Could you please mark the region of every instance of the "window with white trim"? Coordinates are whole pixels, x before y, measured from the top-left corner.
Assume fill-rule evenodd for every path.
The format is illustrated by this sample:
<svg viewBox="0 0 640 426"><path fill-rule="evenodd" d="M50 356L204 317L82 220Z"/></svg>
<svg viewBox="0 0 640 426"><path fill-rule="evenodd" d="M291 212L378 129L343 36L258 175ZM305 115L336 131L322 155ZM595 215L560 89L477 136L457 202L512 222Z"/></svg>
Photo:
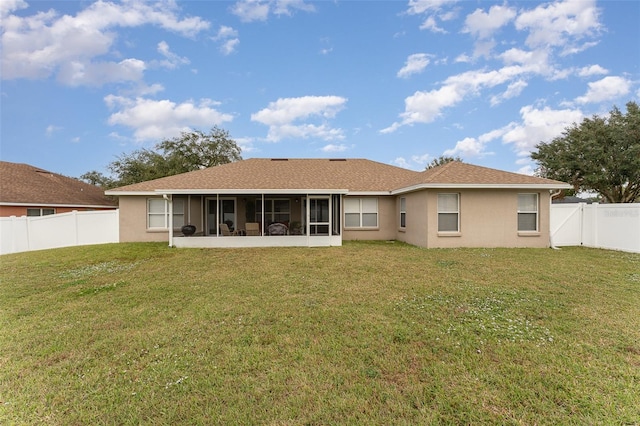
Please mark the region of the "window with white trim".
<svg viewBox="0 0 640 426"><path fill-rule="evenodd" d="M345 228L374 228L378 227L378 198L354 198L348 197L344 199L344 206L345 218L344 220Z"/></svg>
<svg viewBox="0 0 640 426"><path fill-rule="evenodd" d="M168 201L162 198L149 198L147 201L147 225L148 229L168 229L169 221L169 206ZM183 199L173 199L173 228L181 228L185 223L185 216L184 212L185 208L185 204Z"/></svg>
<svg viewBox="0 0 640 426"><path fill-rule="evenodd" d="M274 222L283 223L290 222L291 216L291 200L284 198L274 198L276 199L265 198L264 203L264 212L265 222L268 224ZM257 199L256 204L256 221L261 222L262 220L262 203L261 199Z"/></svg>
<svg viewBox="0 0 640 426"><path fill-rule="evenodd" d="M27 216L31 217L40 216L52 215L56 213L54 208L27 208Z"/></svg>
<svg viewBox="0 0 640 426"><path fill-rule="evenodd" d="M438 203L437 207L438 211L438 232L459 232L459 194L455 193L443 193L438 195Z"/></svg>
<svg viewBox="0 0 640 426"><path fill-rule="evenodd" d="M518 194L518 212L517 227L518 231L529 232L534 232L538 231L538 193L529 193L527 194Z"/></svg>
<svg viewBox="0 0 640 426"><path fill-rule="evenodd" d="M401 196L400 201L400 225L401 229L406 227L406 198Z"/></svg>

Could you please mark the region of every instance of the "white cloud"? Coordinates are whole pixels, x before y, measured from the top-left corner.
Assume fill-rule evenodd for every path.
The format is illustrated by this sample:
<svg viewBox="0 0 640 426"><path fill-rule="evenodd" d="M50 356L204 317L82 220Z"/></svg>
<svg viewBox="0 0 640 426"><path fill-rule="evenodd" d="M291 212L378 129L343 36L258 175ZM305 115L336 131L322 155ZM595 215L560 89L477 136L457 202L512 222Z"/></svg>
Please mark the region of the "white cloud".
<svg viewBox="0 0 640 426"><path fill-rule="evenodd" d="M411 158L411 160L415 163L417 163L426 166L431 156L428 154L424 154L422 155L413 155Z"/></svg>
<svg viewBox="0 0 640 426"><path fill-rule="evenodd" d="M581 77L586 77L594 75L599 75L608 74L609 71L599 65L590 65L592 66L587 66L579 69L577 74Z"/></svg>
<svg viewBox="0 0 640 426"><path fill-rule="evenodd" d="M535 174L535 170L533 166L530 164L528 164L518 169L516 172L520 174L532 176Z"/></svg>
<svg viewBox="0 0 640 426"><path fill-rule="evenodd" d="M586 50L599 44L596 40L595 42L585 42L581 44L569 45L565 46L560 53L560 56L567 56L579 53Z"/></svg>
<svg viewBox="0 0 640 426"><path fill-rule="evenodd" d="M444 155L449 156L458 155L462 154L463 156L468 157L479 156L485 146L475 138L467 137L459 141L458 141L453 149L449 149L444 151Z"/></svg>
<svg viewBox="0 0 640 426"><path fill-rule="evenodd" d="M241 21L245 22L262 21L266 21L271 13L275 15L292 15L295 10L310 12L316 11L312 4L306 3L302 0L242 0L235 3L230 9L232 13L239 17Z"/></svg>
<svg viewBox="0 0 640 426"><path fill-rule="evenodd" d="M253 145L254 139L250 137L241 137L239 138L234 138L235 141L241 149L242 153L256 152L259 150Z"/></svg>
<svg viewBox="0 0 640 426"><path fill-rule="evenodd" d="M216 40L222 40L232 38L234 38L238 36L238 31L230 27L222 25L219 29L215 37L213 38Z"/></svg>
<svg viewBox="0 0 640 426"><path fill-rule="evenodd" d="M23 9L29 7L25 0L3 0L0 4L0 18L4 19L5 17L9 15L13 12L17 10Z"/></svg>
<svg viewBox="0 0 640 426"><path fill-rule="evenodd" d="M526 69L526 71L531 73L550 77L554 75L556 71L550 63L550 54L548 50L544 49L524 50L517 48L511 48L500 54L499 57L506 65L519 65Z"/></svg>
<svg viewBox="0 0 640 426"><path fill-rule="evenodd" d="M438 16L440 20L445 21L451 20L457 15L455 11L442 12L442 7L455 3L458 0L410 0L408 4L407 14L412 15L419 15L423 14L427 15L420 27L421 30L429 30L435 33L448 33L443 28L439 27L435 17Z"/></svg>
<svg viewBox="0 0 640 426"><path fill-rule="evenodd" d="M225 55L228 55L234 52L240 42L237 31L231 27L225 26L221 26L213 40L222 42L221 43L219 50Z"/></svg>
<svg viewBox="0 0 640 426"><path fill-rule="evenodd" d="M491 88L514 79L525 73L527 69L520 66L507 66L495 71L471 71L449 77L439 89L435 89L427 92L419 91L405 99L405 112L400 114L401 120L382 130L381 133L390 133L405 125L412 125L416 123L428 123L433 121L442 114L442 110L460 103L468 95L478 95L482 89Z"/></svg>
<svg viewBox="0 0 640 426"><path fill-rule="evenodd" d="M396 157L391 163L399 167L401 167L407 169L411 169L411 166L409 162L403 157Z"/></svg>
<svg viewBox="0 0 640 426"><path fill-rule="evenodd" d="M519 96L524 89L528 86L527 82L523 80L517 80L516 82L510 83L505 91L499 95L495 95L491 97L490 102L491 106L495 106L501 103L505 100Z"/></svg>
<svg viewBox="0 0 640 426"><path fill-rule="evenodd" d="M343 109L348 99L337 96L305 96L296 98L281 98L274 102L269 103L268 107L251 115L251 120L267 125L269 129L267 139L271 141L278 141L285 138L302 138L315 137L327 140L344 139L343 130L330 128L324 121L335 117L338 112ZM313 124L309 123L295 124L295 122L311 120L315 118L322 120L322 124Z"/></svg>
<svg viewBox="0 0 640 426"><path fill-rule="evenodd" d="M270 7L268 2L256 0L246 0L235 3L231 10L231 12L240 18L243 22L264 21L268 18Z"/></svg>
<svg viewBox="0 0 640 426"><path fill-rule="evenodd" d="M419 28L422 30L428 30L434 33L440 33L445 34L448 32L447 31L440 27L438 25L434 17L432 16L428 16L420 26Z"/></svg>
<svg viewBox="0 0 640 426"><path fill-rule="evenodd" d="M534 175L535 173L535 169L536 165L530 157L519 157L515 162L515 164L521 166L517 171L517 173L528 175Z"/></svg>
<svg viewBox="0 0 640 426"><path fill-rule="evenodd" d="M235 39L231 39L227 40L220 46L220 50L224 55L228 55L234 52L240 42L240 40L236 38Z"/></svg>
<svg viewBox="0 0 640 426"><path fill-rule="evenodd" d="M519 158L516 163L524 167L519 168L519 173L532 174L533 170L529 156L538 143L547 142L560 135L570 125L581 121L584 116L580 110L565 109L561 110L555 110L548 107L541 109L530 106L526 106L520 109L521 122L512 122L502 127L485 133L477 137L467 137L457 142L454 148L444 151L443 155L450 156L460 155L464 158L479 157L494 154L486 149L490 142L501 139L504 144L512 144Z"/></svg>
<svg viewBox="0 0 640 426"><path fill-rule="evenodd" d="M487 58L491 58L492 51L496 44L495 39L490 39L488 40L479 40L475 42L473 57L478 58L483 56Z"/></svg>
<svg viewBox="0 0 640 426"><path fill-rule="evenodd" d="M557 2L541 4L534 9L522 13L516 18L515 25L517 30L528 30L529 34L526 40L527 45L534 48L545 46L570 46L576 41L596 33L602 28L599 22L599 13L594 0L567 0Z"/></svg>
<svg viewBox="0 0 640 426"><path fill-rule="evenodd" d="M576 102L581 104L602 102L615 99L628 94L631 88L631 82L623 77L615 76L608 76L598 81L588 83L588 89L586 94L575 99Z"/></svg>
<svg viewBox="0 0 640 426"><path fill-rule="evenodd" d="M457 56L454 61L456 63L468 63L472 62L472 58L466 54L465 55L464 53Z"/></svg>
<svg viewBox="0 0 640 426"><path fill-rule="evenodd" d="M120 27L136 27L146 25L152 25L190 37L209 27L209 23L197 17L178 18L177 9L174 2L161 2L153 3L130 1L122 3L96 2L74 15L59 15L54 9L27 16L7 15L1 20L2 34L2 79L24 78L35 79L46 78L59 72L64 68L60 81L75 85L84 84L97 85L126 78L139 79L138 73L140 60L130 59L120 62L94 61L99 57L110 53L117 35L113 29ZM105 77L104 68L119 75L114 79ZM137 65L132 68L132 61L137 61ZM3 5L3 11L12 9ZM78 76L80 80L73 80L74 75Z"/></svg>
<svg viewBox="0 0 640 426"><path fill-rule="evenodd" d="M335 145L337 144L329 144L324 146L321 150L328 153L333 152L343 152L347 150L348 150L348 146L347 146L343 144Z"/></svg>
<svg viewBox="0 0 640 426"><path fill-rule="evenodd" d="M174 69L183 64L190 64L189 58L181 57L171 51L168 44L164 41L159 42L157 47L157 51L167 59L159 62L159 66L160 65L169 69Z"/></svg>
<svg viewBox="0 0 640 426"><path fill-rule="evenodd" d="M485 152L485 148L488 143L504 135L509 130L509 126L494 130L481 135L477 138L471 137L467 137L457 142L454 148L444 151L443 155L448 156L455 156L460 155L464 157L479 157L493 153L489 152Z"/></svg>
<svg viewBox="0 0 640 426"><path fill-rule="evenodd" d="M488 13L481 9L477 9L466 17L464 26L462 30L463 33L469 33L477 39L474 48L474 58L478 58L483 56L489 58L496 43L492 36L495 32L508 23L513 20L516 14L515 10L506 6L495 5L490 8Z"/></svg>
<svg viewBox="0 0 640 426"><path fill-rule="evenodd" d="M307 3L303 0L276 0L271 2L272 4L273 13L276 15L285 15L292 16L292 10L297 10L309 12L315 12L315 7L313 4Z"/></svg>
<svg viewBox="0 0 640 426"><path fill-rule="evenodd" d="M394 159L391 163L399 167L412 170L419 170L421 171L425 169L428 162L431 157L429 154L423 154L421 155L414 155L409 159L402 157L398 157Z"/></svg>
<svg viewBox="0 0 640 426"><path fill-rule="evenodd" d="M480 9L478 9L466 17L465 24L463 31L481 39L485 39L491 37L495 31L512 21L516 15L515 10L506 6L495 5L490 8L488 13L487 13Z"/></svg>
<svg viewBox="0 0 640 426"><path fill-rule="evenodd" d="M540 142L547 142L556 137L561 135L565 128L574 123L580 122L584 117L583 113L579 110L566 109L560 110L554 110L547 107L542 109L538 109L532 106L526 106L520 109L520 113L522 121L518 124L513 123L510 129L506 132L502 138L503 142L507 144L513 144L519 156L528 156Z"/></svg>
<svg viewBox="0 0 640 426"><path fill-rule="evenodd" d="M57 76L58 81L66 85L73 86L100 86L107 83L134 81L142 81L146 66L143 61L136 59L126 59L120 62L94 62L72 61L62 64L59 69Z"/></svg>
<svg viewBox="0 0 640 426"><path fill-rule="evenodd" d="M197 103L189 101L178 104L169 100L154 100L142 98L131 98L109 95L105 98L105 102L110 109L119 109L108 118L108 124L125 126L134 130L134 138L138 141L156 140L178 136L183 131L189 131L192 127L205 128L231 121L234 116L220 112L214 108L219 104L209 99L202 99Z"/></svg>
<svg viewBox="0 0 640 426"><path fill-rule="evenodd" d="M47 137L51 137L53 134L54 133L60 130L62 130L62 127L53 125L46 126L45 133Z"/></svg>
<svg viewBox="0 0 640 426"><path fill-rule="evenodd" d="M430 55L423 53L418 53L409 55L405 63L405 66L398 71L397 76L401 78L407 78L412 75L422 72L428 65L430 61Z"/></svg>
<svg viewBox="0 0 640 426"><path fill-rule="evenodd" d="M409 8L407 12L409 14L421 14L426 12L439 10L444 5L453 3L457 0L409 0Z"/></svg>
<svg viewBox="0 0 640 426"><path fill-rule="evenodd" d="M142 84L137 86L131 90L124 90L120 92L125 95L127 94L130 95L141 96L154 95L161 92L165 90L164 85L157 83L150 85Z"/></svg>

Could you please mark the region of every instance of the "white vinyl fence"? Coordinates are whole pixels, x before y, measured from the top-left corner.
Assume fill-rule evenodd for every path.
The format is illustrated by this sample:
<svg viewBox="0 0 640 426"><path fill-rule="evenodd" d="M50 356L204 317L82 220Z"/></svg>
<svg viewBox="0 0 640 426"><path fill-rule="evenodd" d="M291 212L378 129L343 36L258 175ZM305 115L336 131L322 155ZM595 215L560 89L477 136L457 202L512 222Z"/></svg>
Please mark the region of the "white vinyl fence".
<svg viewBox="0 0 640 426"><path fill-rule="evenodd" d="M61 247L119 242L119 210L108 210L104 211L73 212L37 217L18 217L0 218L0 254L4 254Z"/></svg>
<svg viewBox="0 0 640 426"><path fill-rule="evenodd" d="M552 244L556 246L575 246L582 245L590 247L618 250L640 253L640 203L612 204L593 204L579 203L577 204L552 204L551 209L550 223Z"/></svg>

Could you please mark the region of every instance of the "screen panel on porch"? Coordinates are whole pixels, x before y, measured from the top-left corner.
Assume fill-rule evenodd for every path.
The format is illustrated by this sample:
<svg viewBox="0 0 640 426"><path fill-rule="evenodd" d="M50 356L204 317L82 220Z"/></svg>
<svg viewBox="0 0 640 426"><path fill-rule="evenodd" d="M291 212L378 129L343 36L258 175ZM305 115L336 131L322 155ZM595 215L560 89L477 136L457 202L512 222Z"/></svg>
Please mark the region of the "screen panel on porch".
<svg viewBox="0 0 640 426"><path fill-rule="evenodd" d="M310 198L309 203L310 235L329 235L330 218L329 213L329 197L325 198Z"/></svg>
<svg viewBox="0 0 640 426"><path fill-rule="evenodd" d="M276 223L274 222L289 224L291 220L291 200L284 198L266 198L264 201L264 216L265 224ZM256 222L262 222L262 206L261 199L256 199Z"/></svg>

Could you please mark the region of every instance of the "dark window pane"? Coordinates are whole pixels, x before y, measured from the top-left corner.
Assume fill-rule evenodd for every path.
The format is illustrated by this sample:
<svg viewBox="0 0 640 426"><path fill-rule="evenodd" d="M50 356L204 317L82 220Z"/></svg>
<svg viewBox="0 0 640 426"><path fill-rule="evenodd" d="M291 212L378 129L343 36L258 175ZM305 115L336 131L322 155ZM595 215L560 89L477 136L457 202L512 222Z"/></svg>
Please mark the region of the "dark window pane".
<svg viewBox="0 0 640 426"><path fill-rule="evenodd" d="M537 213L518 213L518 231L537 231Z"/></svg>
<svg viewBox="0 0 640 426"><path fill-rule="evenodd" d="M438 213L438 232L458 232L458 213Z"/></svg>

